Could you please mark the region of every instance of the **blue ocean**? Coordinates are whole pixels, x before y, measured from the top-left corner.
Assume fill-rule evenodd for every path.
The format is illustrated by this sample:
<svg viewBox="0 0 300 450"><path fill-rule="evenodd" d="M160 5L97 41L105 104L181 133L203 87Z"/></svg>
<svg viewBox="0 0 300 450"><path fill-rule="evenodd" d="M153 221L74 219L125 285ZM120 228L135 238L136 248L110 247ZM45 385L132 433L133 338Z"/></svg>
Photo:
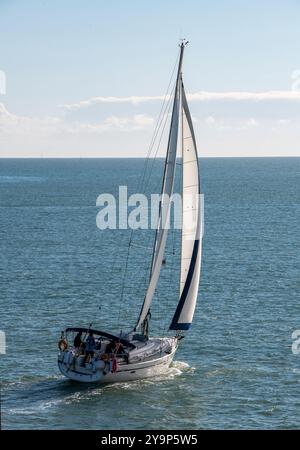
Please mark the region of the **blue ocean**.
<svg viewBox="0 0 300 450"><path fill-rule="evenodd" d="M205 208L202 270L198 302L192 327L181 342L172 367L162 376L147 380L109 385L82 385L62 378L57 367L57 342L61 331L69 326L88 326L91 322L95 329L114 332L131 330L138 316L149 277L154 230L104 230L97 229L96 218L99 211L95 201L101 193L110 193L117 197L119 185L128 186L128 194L138 192L140 177L146 164L144 159L0 159L0 278L1 330L6 334L6 354L0 354L1 374L1 428L6 429L290 429L300 428L300 355L292 352L292 333L300 327L300 158L200 158L201 182ZM166 335L178 300L178 258L179 234L175 232L169 236L166 260L152 308L151 335ZM148 162L149 180L144 185L146 194L160 191L163 159Z"/></svg>

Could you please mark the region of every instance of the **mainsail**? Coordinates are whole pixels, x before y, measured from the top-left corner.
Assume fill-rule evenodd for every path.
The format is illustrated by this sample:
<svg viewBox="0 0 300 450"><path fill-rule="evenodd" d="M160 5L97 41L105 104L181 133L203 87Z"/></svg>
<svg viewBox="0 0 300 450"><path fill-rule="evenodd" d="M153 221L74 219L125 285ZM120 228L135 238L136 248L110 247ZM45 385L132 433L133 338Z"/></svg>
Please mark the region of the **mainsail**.
<svg viewBox="0 0 300 450"><path fill-rule="evenodd" d="M162 188L158 225L154 245L151 272L149 285L146 294L141 310L139 318L135 330L139 327L147 317L157 284L159 277L163 260L167 238L168 230L168 225L170 216L171 198L173 191L176 165L177 147L179 122L180 104L181 78L181 71L184 46L182 43L180 54L174 97L171 122L168 143Z"/></svg>

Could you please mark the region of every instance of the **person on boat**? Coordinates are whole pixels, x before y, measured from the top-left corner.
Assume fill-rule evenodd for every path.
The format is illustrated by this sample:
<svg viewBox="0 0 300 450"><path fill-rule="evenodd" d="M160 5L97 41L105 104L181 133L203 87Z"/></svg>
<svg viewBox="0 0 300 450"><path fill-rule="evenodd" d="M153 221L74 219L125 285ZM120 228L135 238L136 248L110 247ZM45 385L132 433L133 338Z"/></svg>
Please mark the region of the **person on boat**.
<svg viewBox="0 0 300 450"><path fill-rule="evenodd" d="M112 340L114 341L110 341L107 345L105 351L106 354L112 354L114 351L116 347L116 341Z"/></svg>
<svg viewBox="0 0 300 450"><path fill-rule="evenodd" d="M117 355L124 353L124 348L122 344L120 343L122 342L118 342L117 345L116 354L119 354Z"/></svg>
<svg viewBox="0 0 300 450"><path fill-rule="evenodd" d="M90 331L85 343L85 351L84 366L89 358L93 358L94 354L95 346L96 344L95 339L92 332Z"/></svg>
<svg viewBox="0 0 300 450"><path fill-rule="evenodd" d="M82 333L81 331L77 333L74 340L74 346L76 350L80 350L79 349L82 343Z"/></svg>
<svg viewBox="0 0 300 450"><path fill-rule="evenodd" d="M101 338L100 338L96 339L95 351L96 350L101 350L102 345L102 341Z"/></svg>
<svg viewBox="0 0 300 450"><path fill-rule="evenodd" d="M110 354L120 354L124 352L124 348L122 344L121 343L116 341L117 340L114 340L110 342L106 347L105 353Z"/></svg>

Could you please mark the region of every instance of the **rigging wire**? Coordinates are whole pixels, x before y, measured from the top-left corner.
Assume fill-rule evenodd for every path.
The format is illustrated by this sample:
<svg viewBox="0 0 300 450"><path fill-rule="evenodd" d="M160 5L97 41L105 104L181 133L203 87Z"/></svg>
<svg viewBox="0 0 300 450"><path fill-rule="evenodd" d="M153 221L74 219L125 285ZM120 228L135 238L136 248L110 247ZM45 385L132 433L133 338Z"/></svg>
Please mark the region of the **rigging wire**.
<svg viewBox="0 0 300 450"><path fill-rule="evenodd" d="M175 91L175 86L172 90L169 100L170 101L166 104L165 113L165 118L163 126L158 143L156 149L154 156L152 159L152 163L147 181L144 188L144 193L148 187L153 171L154 165L161 143L165 128L167 123L171 108L172 104L171 100L173 92Z"/></svg>
<svg viewBox="0 0 300 450"><path fill-rule="evenodd" d="M154 146L162 121L165 106L167 102L169 102L172 96L172 90L169 95L169 92L170 88L174 75L177 64L179 59L179 55L178 54L171 74L171 75L165 95L162 104L156 123L156 125L151 139L147 153L142 176L140 179L140 182L138 186L141 190L143 185L144 180L147 170L148 163L150 159L150 156Z"/></svg>

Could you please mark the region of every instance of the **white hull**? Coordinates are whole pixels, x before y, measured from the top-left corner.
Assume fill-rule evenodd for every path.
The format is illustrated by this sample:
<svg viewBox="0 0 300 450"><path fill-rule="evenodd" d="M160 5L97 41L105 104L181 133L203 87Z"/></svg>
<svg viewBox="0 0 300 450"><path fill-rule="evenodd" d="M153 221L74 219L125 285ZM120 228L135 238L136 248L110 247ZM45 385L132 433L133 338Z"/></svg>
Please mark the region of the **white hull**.
<svg viewBox="0 0 300 450"><path fill-rule="evenodd" d="M89 364L85 367L81 367L78 363L74 363L71 351L60 352L58 356L58 367L63 375L72 380L87 383L109 383L133 381L156 376L165 373L169 368L177 349L177 340L172 338L170 352L164 352L160 355L152 358L148 358L137 362L121 363L117 365L117 369L114 373L110 370L109 365L104 363L101 361L95 363ZM164 342L166 339L162 339Z"/></svg>

